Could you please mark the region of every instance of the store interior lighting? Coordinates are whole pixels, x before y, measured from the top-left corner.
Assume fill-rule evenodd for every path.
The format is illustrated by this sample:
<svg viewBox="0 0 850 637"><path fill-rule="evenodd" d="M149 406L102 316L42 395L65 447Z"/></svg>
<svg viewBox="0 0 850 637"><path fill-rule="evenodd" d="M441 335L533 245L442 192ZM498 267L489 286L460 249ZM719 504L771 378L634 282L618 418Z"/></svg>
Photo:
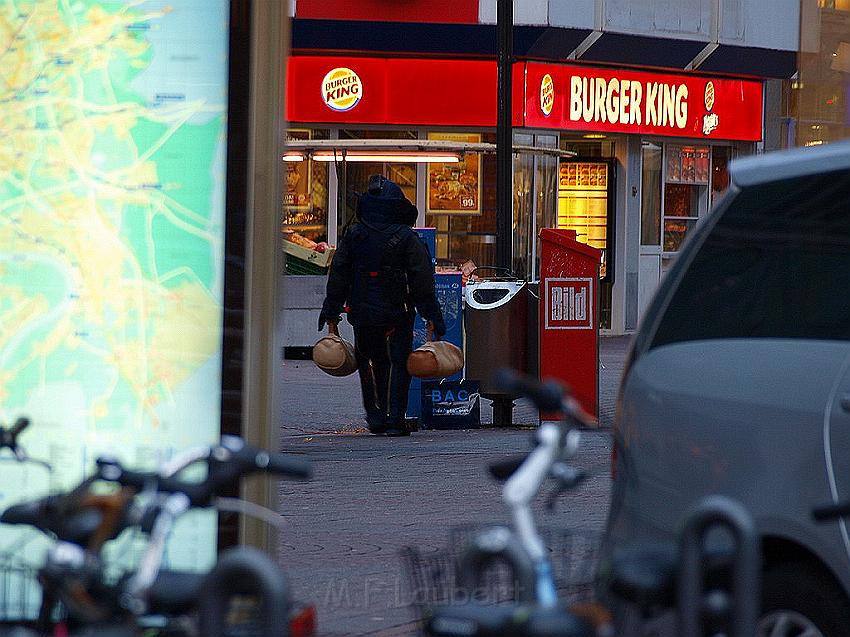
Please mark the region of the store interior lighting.
<svg viewBox="0 0 850 637"><path fill-rule="evenodd" d="M310 158L319 162L332 162L336 161L357 162L417 163L457 163L461 161L461 153L424 151L385 151L349 150L345 152L323 150L310 153ZM282 160L288 162L296 162L305 160L305 153L290 151L283 155Z"/></svg>

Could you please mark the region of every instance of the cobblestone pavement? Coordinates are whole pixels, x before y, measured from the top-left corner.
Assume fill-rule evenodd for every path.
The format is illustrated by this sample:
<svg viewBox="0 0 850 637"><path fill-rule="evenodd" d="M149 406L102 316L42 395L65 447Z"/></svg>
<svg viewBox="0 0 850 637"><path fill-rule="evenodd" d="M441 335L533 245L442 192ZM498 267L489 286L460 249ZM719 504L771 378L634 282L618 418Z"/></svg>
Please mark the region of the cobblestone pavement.
<svg viewBox="0 0 850 637"><path fill-rule="evenodd" d="M505 429L485 428L467 431L420 431L407 438L374 437L363 431L356 377L332 378L319 372L310 361L285 361L286 394L281 450L308 456L315 462L315 478L308 483L281 483L281 510L288 525L279 538L278 556L291 581L295 597L317 604L321 635L406 635L416 633L408 582L398 553L409 545L429 556L445 546L450 527L471 522L506 522L507 517L500 498L499 486L486 475L486 463L529 450L530 429L521 426ZM585 467L592 477L575 491L561 497L553 515L540 508L540 524L598 533L604 523L608 508L610 437L605 429L612 421L615 396L629 341L628 337L602 338L600 393L600 430L586 432L575 464ZM515 423L530 423L536 419L530 407L520 404L515 411ZM482 421L488 422L490 410L482 409Z"/></svg>

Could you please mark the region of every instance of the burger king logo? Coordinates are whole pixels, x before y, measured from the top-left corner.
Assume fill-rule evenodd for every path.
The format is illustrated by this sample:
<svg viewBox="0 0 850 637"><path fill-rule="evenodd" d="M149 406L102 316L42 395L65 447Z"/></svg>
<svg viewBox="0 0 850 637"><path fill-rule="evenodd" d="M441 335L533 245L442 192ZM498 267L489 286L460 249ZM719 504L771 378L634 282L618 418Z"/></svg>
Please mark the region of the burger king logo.
<svg viewBox="0 0 850 637"><path fill-rule="evenodd" d="M349 68L340 67L332 70L326 74L322 82L322 94L325 104L330 108L339 112L348 111L355 107L362 97L362 83L358 75Z"/></svg>
<svg viewBox="0 0 850 637"><path fill-rule="evenodd" d="M710 81L705 85L704 102L706 110L710 112L713 108L715 101L715 88L713 83L714 82Z"/></svg>
<svg viewBox="0 0 850 637"><path fill-rule="evenodd" d="M541 80L540 89L540 106L543 113L547 117L551 114L554 102L554 83L552 78L549 74L545 74Z"/></svg>

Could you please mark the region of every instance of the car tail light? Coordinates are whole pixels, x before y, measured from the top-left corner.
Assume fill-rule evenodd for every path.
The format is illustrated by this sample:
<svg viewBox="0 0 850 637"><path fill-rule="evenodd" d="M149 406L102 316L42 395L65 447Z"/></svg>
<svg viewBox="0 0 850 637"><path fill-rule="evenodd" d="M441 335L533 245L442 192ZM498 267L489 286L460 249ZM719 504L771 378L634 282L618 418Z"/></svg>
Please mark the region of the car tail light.
<svg viewBox="0 0 850 637"><path fill-rule="evenodd" d="M290 616L290 633L291 637L315 637L317 630L317 616L315 607L311 605L307 605L297 608Z"/></svg>

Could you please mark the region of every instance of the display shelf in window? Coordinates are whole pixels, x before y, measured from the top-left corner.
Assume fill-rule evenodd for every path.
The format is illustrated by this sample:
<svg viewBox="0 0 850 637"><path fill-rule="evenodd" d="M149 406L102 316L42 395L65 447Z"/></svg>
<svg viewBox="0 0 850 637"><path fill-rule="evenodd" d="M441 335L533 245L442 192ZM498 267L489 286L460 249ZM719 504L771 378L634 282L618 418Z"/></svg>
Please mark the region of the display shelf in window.
<svg viewBox="0 0 850 637"><path fill-rule="evenodd" d="M672 184L685 184L708 185L709 179L710 151L709 147L701 147L668 145L667 158L666 182Z"/></svg>

